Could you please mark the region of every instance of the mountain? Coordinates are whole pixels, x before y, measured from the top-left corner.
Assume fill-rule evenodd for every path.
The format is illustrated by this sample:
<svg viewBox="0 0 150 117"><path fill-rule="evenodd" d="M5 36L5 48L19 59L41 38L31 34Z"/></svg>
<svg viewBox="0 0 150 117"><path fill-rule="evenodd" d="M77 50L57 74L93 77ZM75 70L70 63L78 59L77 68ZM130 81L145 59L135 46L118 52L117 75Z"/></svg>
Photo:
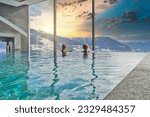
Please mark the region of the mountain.
<svg viewBox="0 0 150 117"><path fill-rule="evenodd" d="M99 45L101 49L108 49L116 51L132 51L132 49L126 45L120 42L108 37L101 37L97 39L96 40L95 42L98 47Z"/></svg>
<svg viewBox="0 0 150 117"><path fill-rule="evenodd" d="M95 45L97 49L102 49L100 50L106 49L104 50L119 51L132 51L132 49L126 45L109 37L97 37L95 40ZM92 41L91 38L85 37L87 38L74 38L68 39L70 38L61 37L57 36L57 44L59 45L57 45L60 50L62 44L66 44L67 46L71 48L75 48L80 47L78 48L82 49L82 45L84 44L88 44L91 49L92 45ZM46 47L47 48L48 47L54 43L52 43L53 41L53 36L42 31L37 31L33 29L31 29L31 44L37 44L41 46L39 47L44 47L44 48ZM46 41L47 40L49 41ZM47 47L46 46L47 44Z"/></svg>
<svg viewBox="0 0 150 117"><path fill-rule="evenodd" d="M137 51L144 52L150 52L150 40L144 41L140 40L138 41L134 41L123 43L125 44L131 48Z"/></svg>
<svg viewBox="0 0 150 117"><path fill-rule="evenodd" d="M132 49L126 45L109 37L98 37L96 38L95 39L95 44L96 48L101 49L108 49L114 51L132 51ZM83 39L73 39L81 43L82 45L86 43L90 46L92 46L92 43L91 38L87 38Z"/></svg>

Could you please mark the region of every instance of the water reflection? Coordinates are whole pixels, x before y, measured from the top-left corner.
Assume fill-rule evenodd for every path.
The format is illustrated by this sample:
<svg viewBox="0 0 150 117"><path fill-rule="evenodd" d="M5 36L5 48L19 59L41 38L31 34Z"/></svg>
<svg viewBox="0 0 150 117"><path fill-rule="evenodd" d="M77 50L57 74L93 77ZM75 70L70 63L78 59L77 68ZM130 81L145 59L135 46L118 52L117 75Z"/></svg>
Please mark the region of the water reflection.
<svg viewBox="0 0 150 117"><path fill-rule="evenodd" d="M110 58L110 54L102 53L96 54L96 59L94 53L92 59L90 55L88 59L81 60L83 53L70 53L65 59L61 57L61 54L58 54L58 56L53 55L52 52L48 52L39 51L35 52L32 52L30 58L30 63L29 65L28 55L23 53L23 54L18 53L9 55L0 55L0 95L0 99L38 99L36 100L43 99L57 99L55 100L64 99L76 99L80 100L85 99L103 99L105 95L109 92L115 87L117 83L121 81L124 77L130 71L141 61L145 54L133 53L134 54L128 53L112 53ZM129 64L123 64L127 62Z"/></svg>
<svg viewBox="0 0 150 117"><path fill-rule="evenodd" d="M59 92L58 94L55 90L55 86L58 81L59 81L58 74L58 70L57 57L57 53L54 52L54 62L53 75L54 76L52 80L53 80L53 83L50 85L51 89L51 93L55 96L57 97L54 99L59 100L60 99Z"/></svg>
<svg viewBox="0 0 150 117"><path fill-rule="evenodd" d="M93 52L92 58L92 62L91 66L92 74L93 78L89 81L91 81L92 90L93 88L91 95L92 93L92 97L91 98L99 99L98 95L97 97L96 94L96 86L94 85L95 81L98 77L97 73L96 75L95 66L95 54Z"/></svg>
<svg viewBox="0 0 150 117"><path fill-rule="evenodd" d="M83 57L84 58L88 58L88 54L85 54L84 52Z"/></svg>

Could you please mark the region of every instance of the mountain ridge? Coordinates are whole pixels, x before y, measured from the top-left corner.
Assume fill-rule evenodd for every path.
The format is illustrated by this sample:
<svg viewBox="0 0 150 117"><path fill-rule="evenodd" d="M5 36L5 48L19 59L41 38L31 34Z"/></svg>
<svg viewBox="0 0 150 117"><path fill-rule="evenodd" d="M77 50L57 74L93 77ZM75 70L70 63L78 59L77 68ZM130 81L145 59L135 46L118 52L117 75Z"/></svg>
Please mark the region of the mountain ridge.
<svg viewBox="0 0 150 117"><path fill-rule="evenodd" d="M100 49L100 50L104 49L114 51L132 51L132 49L126 45L116 40L109 37L96 37L95 40L95 45L96 49ZM62 44L66 44L68 46L79 46L77 45L83 46L81 45L86 44L91 48L92 44L92 42L91 38L88 37L84 38L81 37L77 38L71 38L71 39L63 37L57 36L57 44L58 48L62 48L61 47ZM43 37L44 38L47 39L52 42L53 40L53 36L49 34L42 31L37 31L33 29L31 29L31 44L38 44L42 45L41 41Z"/></svg>

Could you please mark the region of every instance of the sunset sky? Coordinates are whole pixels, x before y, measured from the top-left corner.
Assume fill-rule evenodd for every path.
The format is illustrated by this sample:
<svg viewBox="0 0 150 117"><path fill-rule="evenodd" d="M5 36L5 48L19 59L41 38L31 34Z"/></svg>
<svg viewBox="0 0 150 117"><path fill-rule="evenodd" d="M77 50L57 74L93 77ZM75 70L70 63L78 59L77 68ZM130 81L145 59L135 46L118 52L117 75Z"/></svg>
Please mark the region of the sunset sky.
<svg viewBox="0 0 150 117"><path fill-rule="evenodd" d="M149 39L150 35L149 30L150 32L150 1L146 0L95 0L96 18L96 23L95 21L96 29L96 36L106 36L113 37L117 39ZM92 9L91 4L91 0L57 0L57 33L59 36L68 37L90 37L91 35L91 11ZM39 3L35 5L32 5L30 9L31 23L30 22L31 27L38 30L42 30L49 33L53 34L53 5L52 0L48 0L47 2Z"/></svg>
<svg viewBox="0 0 150 117"><path fill-rule="evenodd" d="M59 36L72 37L84 37L91 36L91 11L92 9L91 4L91 0L79 0L82 2L76 3L73 2L76 1L78 2L78 0L62 0L57 0L57 31ZM31 6L31 27L37 29L42 30L48 32L52 34L53 32L53 4L52 0L49 0L49 1L41 3L34 5ZM104 3L103 0L95 0L96 2L96 13L98 14L102 12L106 9L110 7L111 6L107 3ZM98 33L100 34L99 30ZM66 2L66 6L65 4ZM64 3L64 7L63 5ZM69 5L70 4L72 5Z"/></svg>

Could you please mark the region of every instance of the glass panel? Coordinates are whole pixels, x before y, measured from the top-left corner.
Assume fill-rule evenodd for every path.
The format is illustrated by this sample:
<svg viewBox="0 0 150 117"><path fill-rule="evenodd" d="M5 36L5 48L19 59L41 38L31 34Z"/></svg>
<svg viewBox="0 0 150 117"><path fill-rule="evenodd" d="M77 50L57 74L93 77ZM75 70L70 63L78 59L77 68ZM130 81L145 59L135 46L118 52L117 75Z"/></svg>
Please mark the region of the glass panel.
<svg viewBox="0 0 150 117"><path fill-rule="evenodd" d="M88 43L89 46L91 46L91 14L92 16L91 12L92 8L91 4L91 0L57 0L57 32L58 36L59 36L57 40L58 44L58 48L60 49L62 44L66 44L67 47L69 47L74 50L77 50L79 46L80 50L81 50L82 47L80 46L86 43Z"/></svg>
<svg viewBox="0 0 150 117"><path fill-rule="evenodd" d="M53 0L49 0L47 1L35 4L30 6L30 25L31 41L31 50L53 50L53 42L51 40L53 36Z"/></svg>

